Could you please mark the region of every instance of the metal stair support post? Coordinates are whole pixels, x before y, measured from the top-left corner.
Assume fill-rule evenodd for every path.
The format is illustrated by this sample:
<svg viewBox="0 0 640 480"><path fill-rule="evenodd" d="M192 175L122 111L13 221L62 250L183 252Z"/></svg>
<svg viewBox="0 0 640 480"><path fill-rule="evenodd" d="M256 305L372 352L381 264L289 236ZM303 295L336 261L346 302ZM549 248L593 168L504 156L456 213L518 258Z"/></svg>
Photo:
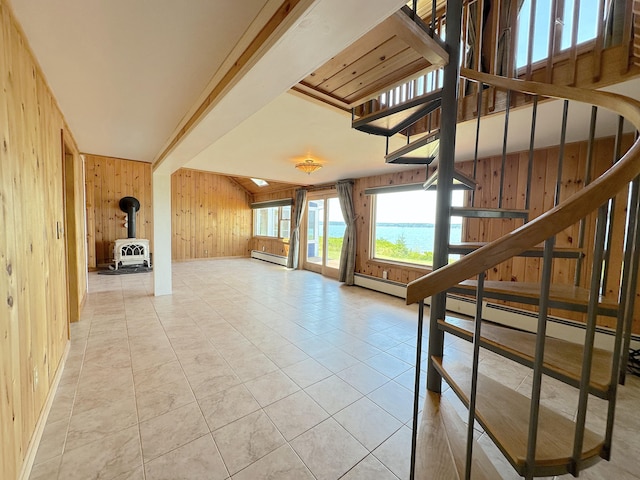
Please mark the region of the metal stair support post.
<svg viewBox="0 0 640 480"><path fill-rule="evenodd" d="M439 268L448 264L448 249L450 233L450 211L455 155L455 140L457 121L458 86L459 82L460 67L459 63L462 13L462 0L449 0L447 6L446 43L450 60L444 68L443 79L441 118L440 130L444 133L440 140L439 183L437 191L434 242L433 269ZM444 333L438 327L437 321L445 316L446 298L446 292L441 292L432 297L430 312L429 339L429 349L427 373L427 390L440 394L442 377L433 365L432 357L442 357L444 344Z"/></svg>

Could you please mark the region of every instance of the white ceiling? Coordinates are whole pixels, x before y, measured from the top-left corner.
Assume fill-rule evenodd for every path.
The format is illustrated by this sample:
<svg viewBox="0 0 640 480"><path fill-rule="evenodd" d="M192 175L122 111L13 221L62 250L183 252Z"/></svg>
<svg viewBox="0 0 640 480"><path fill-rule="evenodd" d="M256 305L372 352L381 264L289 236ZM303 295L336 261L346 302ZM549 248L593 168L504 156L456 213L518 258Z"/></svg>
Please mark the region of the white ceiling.
<svg viewBox="0 0 640 480"><path fill-rule="evenodd" d="M153 162L158 157L182 123L228 66L237 43L256 30L256 24L269 18L281 0L108 0L11 0L12 7L59 103L82 152ZM289 88L400 7L404 0L305 0L299 3L301 12L262 56L212 105L206 115L169 154L160 167L169 173L183 166L238 176L257 176L276 181L309 184L330 182L342 178L360 177L407 168L384 164L384 139L351 130L349 115L286 92ZM561 106L542 105L536 146L558 144ZM517 150L528 147L530 114L525 110L512 112L508 143ZM500 153L501 137L486 132L502 131L502 118L497 116L482 123L480 155ZM473 158L475 123L460 124L457 137L457 159ZM587 134L588 113L571 108L572 130L567 141L576 141ZM310 177L295 170L292 165L309 155L325 166ZM598 134L613 134L616 119L600 117ZM625 86L627 92L637 96L640 90L634 83ZM391 149L401 145L406 139L392 139Z"/></svg>
<svg viewBox="0 0 640 480"><path fill-rule="evenodd" d="M252 28L254 36L257 28L252 24L257 18L266 21L283 0L152 0L58 0L10 0L12 8L42 68L82 152L151 162L159 155L188 113L197 107L212 79L221 77L218 71L243 35ZM403 4L403 0L306 0L299 3L301 12L289 30L284 33L253 69L254 77L245 74L244 88L228 91L220 109L216 106L170 155L166 163L172 172L258 110L285 92L298 81L395 11ZM301 138L288 145L286 140L293 137L278 133L279 142L271 142L270 158L278 159L298 145L312 142ZM225 164L224 173L250 175L254 156ZM235 145L230 144L230 151L221 153L220 158L235 156ZM333 176L341 177L339 162L332 166ZM336 131L350 130L348 123L333 126ZM258 145L267 143L259 140L260 128L252 136ZM301 102L312 111L318 106ZM209 169L215 172L218 165L214 162Z"/></svg>
<svg viewBox="0 0 640 480"><path fill-rule="evenodd" d="M295 94L284 93L186 163L185 167L244 176L257 176L261 178L296 183L326 183L342 178L355 178L408 168L407 166L386 165L384 161L385 147L385 137L368 135L351 128L351 115L323 104L312 102ZM309 156L324 167L310 176L295 169L295 164L304 161ZM391 150L401 146L407 141L398 135L390 144Z"/></svg>
<svg viewBox="0 0 640 480"><path fill-rule="evenodd" d="M196 100L218 68L264 5L265 0L187 0L107 0L11 0L12 7L40 64L81 150L85 152L146 161L151 161L188 109Z"/></svg>

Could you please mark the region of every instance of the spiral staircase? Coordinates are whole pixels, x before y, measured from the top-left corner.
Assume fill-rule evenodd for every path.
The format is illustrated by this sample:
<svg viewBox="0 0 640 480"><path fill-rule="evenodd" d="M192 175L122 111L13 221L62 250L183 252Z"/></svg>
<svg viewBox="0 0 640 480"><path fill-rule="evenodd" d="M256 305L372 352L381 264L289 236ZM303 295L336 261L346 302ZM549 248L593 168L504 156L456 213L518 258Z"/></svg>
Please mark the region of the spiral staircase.
<svg viewBox="0 0 640 480"><path fill-rule="evenodd" d="M618 388L625 380L637 287L640 244L640 101L605 92L501 77L448 64L444 68L444 87L392 102L395 85L387 93L354 109L352 126L360 131L389 138L402 132L407 138L407 145L394 152L385 151L386 162L427 166L426 188L436 188L445 205L437 211L434 271L408 284L407 304L419 304L416 366L421 364L423 328L428 328L427 395L423 404L420 399L420 367L416 371L411 478L502 478L474 439L474 429L479 426L492 440L518 475L527 478L579 473L599 461L610 459ZM583 187L567 198L561 198L562 156L560 152L554 205L533 219L529 208L538 105L551 99L558 99L564 104L560 151L564 148L569 105L585 104L591 107L588 163L592 157L598 111L610 111L619 116L616 155L610 167L593 179L589 162ZM495 205L474 205L476 178L455 169L455 131L459 113L457 101L461 82L474 85L478 134L483 117L504 114L503 166L507 153L509 110L517 105L532 111L525 208L506 208L502 179ZM491 222L509 220L514 228L493 241L449 244L445 227L451 215ZM532 370L532 391L527 396L479 372L479 361L486 350ZM528 306L537 312L528 329L516 329L488 321L482 313L486 299ZM574 419L541 404L542 382L547 376L575 388L578 401ZM539 282L491 280L491 270L515 257L538 258L540 263ZM581 344L549 335L550 311L580 313L585 325ZM444 352L445 334L471 342L472 358L469 365L450 360ZM593 395L607 402L605 427L599 432L586 428L589 399ZM459 319L447 312L447 300L452 294L475 300L475 317ZM450 58L460 58L456 11L448 10L447 47ZM558 259L574 261L574 283L556 283L552 265ZM469 411L462 420L440 393L444 380ZM556 247L556 235L579 223L581 235L575 247ZM623 225L624 244L621 259L611 259L612 224ZM596 348L595 336L605 317L614 338L611 348ZM453 208L446 201L454 187L470 190L468 206ZM603 286L611 269L620 272L619 289L614 296L604 295ZM636 132L634 143L622 154L620 140L625 122ZM616 202L625 202L625 218L620 220ZM448 264L449 254L463 255L459 260ZM430 301L428 322L424 316L426 299ZM498 104L504 105L501 113L495 110ZM443 455L452 462L442 462Z"/></svg>

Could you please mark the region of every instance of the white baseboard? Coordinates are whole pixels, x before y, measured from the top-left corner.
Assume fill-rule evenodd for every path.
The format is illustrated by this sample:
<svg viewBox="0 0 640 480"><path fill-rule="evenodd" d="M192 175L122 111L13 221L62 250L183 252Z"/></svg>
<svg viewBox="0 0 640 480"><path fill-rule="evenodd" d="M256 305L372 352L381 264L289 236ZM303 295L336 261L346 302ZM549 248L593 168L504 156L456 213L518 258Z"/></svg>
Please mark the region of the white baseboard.
<svg viewBox="0 0 640 480"><path fill-rule="evenodd" d="M251 252L251 258L258 259L265 261L283 266L286 266L287 262L287 257L270 253L253 250Z"/></svg>
<svg viewBox="0 0 640 480"><path fill-rule="evenodd" d="M62 375L70 349L70 341L67 341L66 347L50 387L46 400L39 417L29 443L18 479L21 480L28 480L30 476L39 446L44 430Z"/></svg>
<svg viewBox="0 0 640 480"><path fill-rule="evenodd" d="M483 306L483 317L487 320L507 326L531 332L535 332L537 324L537 313L509 307L484 301ZM547 335L576 343L584 343L585 325L579 322L550 316L547 325ZM401 298L406 298L406 285L401 283L361 274L356 274L354 278L355 285ZM455 295L449 295L447 299L447 311L473 317L476 311L475 300ZM613 350L615 332L611 329L598 326L595 339L595 347L604 349ZM640 335L633 335L631 341L631 348L636 349L640 348ZM426 298L424 303L430 306L430 298Z"/></svg>
<svg viewBox="0 0 640 480"><path fill-rule="evenodd" d="M354 284L358 286L401 298L406 298L406 292L407 288L406 285L401 283L361 274L354 274Z"/></svg>

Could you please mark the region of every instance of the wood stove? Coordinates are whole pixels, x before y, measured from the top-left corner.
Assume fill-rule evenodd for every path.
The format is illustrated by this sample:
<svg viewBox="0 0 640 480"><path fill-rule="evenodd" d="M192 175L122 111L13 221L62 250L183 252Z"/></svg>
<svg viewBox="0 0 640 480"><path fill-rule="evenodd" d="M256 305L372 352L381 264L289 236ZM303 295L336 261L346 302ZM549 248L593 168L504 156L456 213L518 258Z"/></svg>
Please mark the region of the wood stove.
<svg viewBox="0 0 640 480"><path fill-rule="evenodd" d="M129 239L120 239L116 240L114 248L114 261L116 270L120 267L142 265L148 267L150 266L149 244L149 240L145 239L127 238Z"/></svg>
<svg viewBox="0 0 640 480"><path fill-rule="evenodd" d="M124 239L116 239L114 249L114 258L115 270L121 267L136 266L151 267L149 245L149 239L136 239L136 214L140 207L139 201L134 197L124 197L119 201L119 206L121 210L127 213L127 218L128 238Z"/></svg>

